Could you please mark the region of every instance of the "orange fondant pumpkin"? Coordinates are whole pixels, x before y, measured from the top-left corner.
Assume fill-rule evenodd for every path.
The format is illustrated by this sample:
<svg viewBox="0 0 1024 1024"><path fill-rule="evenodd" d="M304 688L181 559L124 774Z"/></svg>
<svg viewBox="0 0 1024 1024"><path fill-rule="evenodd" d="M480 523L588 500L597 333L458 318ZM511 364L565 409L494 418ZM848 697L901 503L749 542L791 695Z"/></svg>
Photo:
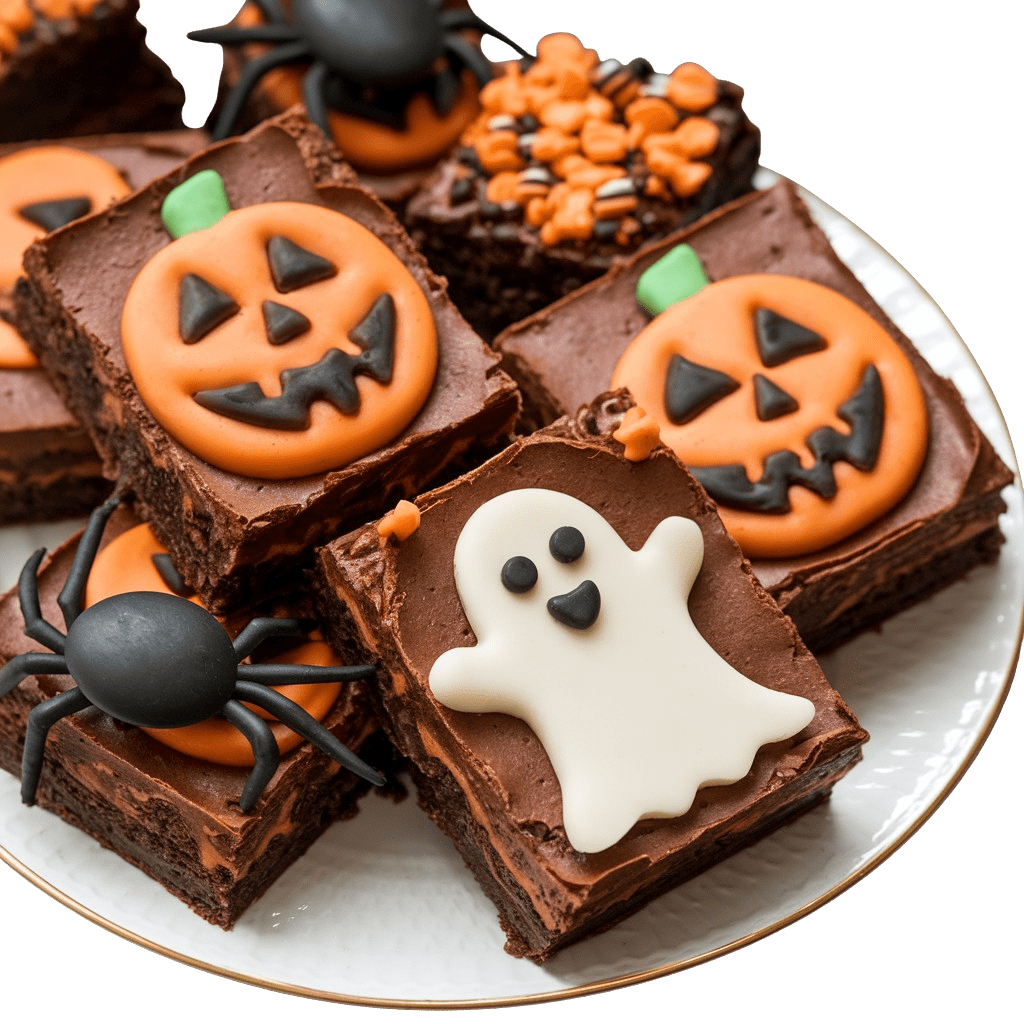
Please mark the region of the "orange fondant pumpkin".
<svg viewBox="0 0 1024 1024"><path fill-rule="evenodd" d="M837 292L808 281L777 275L745 275L716 282L658 315L631 343L613 373L612 387L629 387L638 404L660 421L661 436L718 499L723 522L750 558L783 558L820 550L853 534L893 507L913 485L926 454L928 438L927 408L914 371L905 353L867 312ZM859 467L843 455L822 470L817 450L821 437L844 446L857 432L849 409L872 386L876 410L871 465ZM834 493L795 482L778 488L774 507L761 512L716 491L709 481L725 476L750 495L766 490L773 458L791 463L790 478L821 470L826 478L833 474ZM794 336L773 353L764 348L782 321ZM672 392L673 373L693 385L684 400ZM766 317L763 336L759 339L759 317Z"/></svg>
<svg viewBox="0 0 1024 1024"><path fill-rule="evenodd" d="M167 550L157 541L148 525L141 524L120 535L98 554L88 579L85 601L87 607L114 595L139 591L146 592L175 593L164 580L154 562L154 556L167 556ZM178 752L210 762L233 766L250 767L255 763L250 743L236 727L224 719L214 718L189 726L173 729L146 729L147 733ZM318 720L322 720L335 702L341 690L341 683L297 684L274 688L297 703ZM320 640L312 639L266 661L319 665L340 665L340 660L330 646ZM280 752L284 754L303 742L302 737L276 720L262 708L247 704L250 709L268 721ZM188 598L199 605L198 598Z"/></svg>
<svg viewBox="0 0 1024 1024"><path fill-rule="evenodd" d="M122 343L127 364L146 406L168 433L190 451L219 468L247 476L278 479L337 469L389 443L411 422L429 396L437 365L437 338L432 313L423 291L397 256L363 225L335 211L307 203L273 202L232 211L212 226L183 235L158 253L140 272L127 297L122 316Z"/></svg>

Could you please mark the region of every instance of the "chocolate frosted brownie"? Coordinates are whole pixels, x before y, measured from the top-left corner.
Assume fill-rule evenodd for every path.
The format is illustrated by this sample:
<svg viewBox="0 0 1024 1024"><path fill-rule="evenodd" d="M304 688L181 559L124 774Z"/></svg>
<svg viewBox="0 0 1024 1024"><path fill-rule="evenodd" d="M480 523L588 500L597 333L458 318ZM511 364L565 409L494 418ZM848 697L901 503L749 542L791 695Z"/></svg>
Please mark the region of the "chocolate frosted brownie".
<svg viewBox="0 0 1024 1024"><path fill-rule="evenodd" d="M646 60L601 60L572 35L558 34L542 38L534 64L514 65L482 91L483 112L465 134L459 157L445 162L407 206L406 221L434 269L448 277L454 301L485 338L492 339L502 328L544 307L646 244L750 189L760 150L760 135L741 109L742 88L716 79L697 64L683 63L669 75L656 73Z"/></svg>
<svg viewBox="0 0 1024 1024"><path fill-rule="evenodd" d="M498 910L510 953L544 962L553 952L606 926L818 802L858 759L866 734L828 683L787 619L761 588L700 487L620 392L513 445L476 470L421 497L399 541L390 520L355 531L320 550L316 586L326 631L338 648L378 662L382 717L397 749L410 759L421 804L455 845Z"/></svg>
<svg viewBox="0 0 1024 1024"><path fill-rule="evenodd" d="M91 217L32 247L27 257L28 282L19 288L19 322L71 408L86 424L112 475L119 475L134 490L142 514L171 551L181 574L215 611L247 603L296 577L312 546L377 515L505 439L519 408L518 390L459 314L391 213L360 185L319 131L299 116L286 116L239 139L216 144L102 217Z"/></svg>
<svg viewBox="0 0 1024 1024"><path fill-rule="evenodd" d="M185 97L182 87L173 79L168 68L145 45L146 30L137 20L138 0L10 0L0 8L0 109L5 113L0 123L0 142L129 131L183 128L181 112Z"/></svg>
<svg viewBox="0 0 1024 1024"><path fill-rule="evenodd" d="M1002 539L997 517L1006 509L999 493L1013 478L970 417L954 385L934 372L836 255L791 184L783 181L771 189L744 197L649 249L562 301L509 329L495 341L504 365L521 384L529 422L544 423L580 406L610 386L630 388L636 399L660 424L662 434L709 490L761 581L795 622L811 650L825 650L957 579L973 566L996 559Z"/></svg>
<svg viewBox="0 0 1024 1024"><path fill-rule="evenodd" d="M61 518L87 514L109 492L109 483L102 477L100 461L86 433L62 403L38 363L10 322L13 286L21 271L23 251L31 241L150 182L208 143L208 138L201 130L85 137L46 143L21 143L0 147L0 198L6 211L0 215L0 524Z"/></svg>
<svg viewBox="0 0 1024 1024"><path fill-rule="evenodd" d="M46 701L86 690L53 666L37 662L22 682L0 674L0 694L13 682L13 689L0 698L0 767L22 778L23 790L42 807L57 814L157 880L202 917L227 929L332 822L353 816L368 784L274 720L268 723L281 753L280 763L246 811L239 806L255 759L243 734L221 717L181 728L142 729L114 719L95 706L78 706L54 723L34 764L42 769L36 785L22 770L28 715ZM118 508L107 526L85 591L85 612L73 621L78 626L104 600L135 590L129 601L145 596L173 602L169 594L188 595L169 565L166 551L127 508ZM367 681L287 686L281 691L300 704L336 738L377 768L387 769L390 755L367 699ZM0 600L0 660L14 672L17 656L63 660L26 636L23 610L14 591ZM81 542L81 533L56 551L42 568L37 581L41 613L63 640L64 619L57 601ZM329 647L315 636L307 639L267 639L254 651L253 662L341 665ZM305 597L264 607L265 615L309 617ZM109 662L138 657L116 641ZM223 620L230 635L236 637L249 619ZM49 633L47 647L73 654L71 642L56 644ZM181 651L169 650L159 657L164 664L176 660ZM115 626L114 637L139 618L131 617ZM197 634L191 640L193 657L200 641Z"/></svg>

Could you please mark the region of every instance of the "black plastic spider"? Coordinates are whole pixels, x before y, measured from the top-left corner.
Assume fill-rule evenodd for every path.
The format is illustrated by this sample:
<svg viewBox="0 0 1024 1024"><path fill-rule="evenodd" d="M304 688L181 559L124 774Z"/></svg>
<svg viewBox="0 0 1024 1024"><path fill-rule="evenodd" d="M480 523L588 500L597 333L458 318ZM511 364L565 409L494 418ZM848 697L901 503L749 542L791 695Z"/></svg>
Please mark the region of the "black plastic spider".
<svg viewBox="0 0 1024 1024"><path fill-rule="evenodd" d="M487 24L468 9L441 10L444 0L290 0L290 22L278 0L254 0L268 23L249 27L221 27L189 32L189 39L226 45L260 42L277 44L272 51L246 64L218 117L213 133L216 140L228 137L250 92L262 75L282 64L312 62L303 80L304 100L310 119L329 135L327 108L401 129L405 110L412 95L430 81L434 104L442 116L450 111L460 91L462 67L469 68L481 85L492 79L491 66L480 50L459 33L459 29L472 29L504 41L527 59L531 56L512 40Z"/></svg>
<svg viewBox="0 0 1024 1024"><path fill-rule="evenodd" d="M268 723L239 701L245 700L262 708L372 785L382 785L386 779L356 756L300 706L267 685L353 681L373 675L374 666L244 665L239 663L265 639L276 636L304 636L308 631L299 619L253 618L233 642L220 624L207 610L181 597L165 593L135 592L111 596L82 611L84 592L105 525L119 500L113 499L93 512L58 600L68 630L66 636L41 616L36 575L46 549L39 549L27 561L19 578L19 598L27 635L56 653L29 652L12 658L0 672L0 699L31 674L69 674L77 685L37 705L29 714L22 765L22 801L34 804L48 731L59 719L93 706L122 722L143 728L180 728L220 714L243 733L251 745L256 763L246 782L239 804L248 814L279 765L279 750Z"/></svg>

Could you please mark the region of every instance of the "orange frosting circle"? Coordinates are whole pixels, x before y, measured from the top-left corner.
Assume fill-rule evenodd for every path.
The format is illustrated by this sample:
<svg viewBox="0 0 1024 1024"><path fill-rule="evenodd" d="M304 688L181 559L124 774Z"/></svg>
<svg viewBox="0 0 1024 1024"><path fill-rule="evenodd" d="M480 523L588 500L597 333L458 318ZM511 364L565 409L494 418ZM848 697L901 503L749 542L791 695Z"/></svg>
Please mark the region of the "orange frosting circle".
<svg viewBox="0 0 1024 1024"><path fill-rule="evenodd" d="M781 275L745 275L716 282L657 316L632 342L613 371L612 388L628 387L637 402L661 423L661 439L692 467L741 464L752 482L761 479L768 454L787 449L795 452L806 469L816 461L805 441L817 428L830 427L847 436L851 426L836 411L855 393L870 363L879 371L884 399L884 425L877 463L866 473L841 460L833 465L838 493L826 499L802 486L789 487L790 512L760 513L719 506L723 522L749 558L784 558L818 551L846 538L892 508L914 484L928 448L928 418L924 397L909 359L881 325L856 304L839 293L815 283ZM675 355L731 376L740 386L683 425L671 422L665 408L665 389L670 360ZM761 362L753 321L758 308L768 309L820 335L828 347L767 369ZM798 401L797 410L766 421L757 419L753 375L761 374Z"/></svg>
<svg viewBox="0 0 1024 1024"><path fill-rule="evenodd" d="M437 335L432 313L423 291L397 256L363 225L335 211L308 203L274 202L232 211L212 227L181 237L159 252L139 273L126 300L122 317L122 344L128 368L148 409L173 438L196 455L221 469L257 478L282 479L338 469L390 442L414 419L431 391L437 365ZM393 298L396 320L392 378L385 384L362 374L354 378L361 404L349 415L324 399L311 402L306 429L289 431L241 422L201 406L193 397L197 392L256 382L267 397L281 395L281 372L313 365L334 348L357 356L361 349L347 337L385 292ZM194 274L232 298L241 309L194 344L186 344L179 333L179 288L185 276ZM279 235L338 267L335 276L281 294L275 288L267 256L267 242ZM272 344L267 337L261 304L267 300L285 305L309 319L311 328L283 344Z"/></svg>
<svg viewBox="0 0 1024 1024"><path fill-rule="evenodd" d="M0 290L9 292L20 274L23 253L31 243L45 235L46 231L21 215L19 211L30 205L70 198L89 197L92 210L102 209L115 199L127 194L129 189L117 170L106 161L86 151L64 146L42 146L18 151L0 160L0 196L4 202L0 214Z"/></svg>
<svg viewBox="0 0 1024 1024"><path fill-rule="evenodd" d="M85 598L86 607L117 594L141 591L171 593L152 561L152 556L168 552L158 541L147 524L140 524L117 537L98 554L88 579ZM212 718L193 725L175 729L149 729L143 730L165 745L188 756L214 763L231 766L252 767L255 761L250 744L235 726L220 718ZM322 720L335 702L341 690L341 683L283 685L273 688L298 704L318 720ZM279 663L337 665L342 663L330 646L320 640L310 640L265 661ZM268 721L281 755L303 743L302 738L263 709L247 703L246 706ZM193 603L200 604L197 598L191 597Z"/></svg>

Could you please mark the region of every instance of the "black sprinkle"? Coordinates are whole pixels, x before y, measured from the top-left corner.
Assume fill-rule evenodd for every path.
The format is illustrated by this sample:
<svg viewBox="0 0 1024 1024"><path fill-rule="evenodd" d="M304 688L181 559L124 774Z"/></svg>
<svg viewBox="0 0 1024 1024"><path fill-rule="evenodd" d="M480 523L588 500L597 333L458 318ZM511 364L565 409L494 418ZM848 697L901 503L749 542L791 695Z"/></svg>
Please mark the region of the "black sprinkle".
<svg viewBox="0 0 1024 1024"><path fill-rule="evenodd" d="M497 221L503 219L504 214L501 206L488 200L482 200L479 205L480 216L485 220Z"/></svg>
<svg viewBox="0 0 1024 1024"><path fill-rule="evenodd" d="M619 221L615 220L597 220L594 224L593 231L594 237L599 240L605 241L614 239L619 229Z"/></svg>
<svg viewBox="0 0 1024 1024"><path fill-rule="evenodd" d="M504 563L501 573L501 580L506 589L515 594L526 593L534 587L538 578L538 573L535 563L526 556L514 556Z"/></svg>
<svg viewBox="0 0 1024 1024"><path fill-rule="evenodd" d="M473 192L473 184L471 179L467 177L463 177L455 180L450 191L450 201L452 205L460 204L468 201L472 198Z"/></svg>
<svg viewBox="0 0 1024 1024"><path fill-rule="evenodd" d="M576 561L581 557L585 549L585 539L582 533L577 528L570 526L563 526L554 531L549 540L549 551L556 560L565 565Z"/></svg>
<svg viewBox="0 0 1024 1024"><path fill-rule="evenodd" d="M267 243L267 252L272 276L278 291L284 293L333 277L337 272L337 267L328 260L305 249L283 236L275 236Z"/></svg>
<svg viewBox="0 0 1024 1024"><path fill-rule="evenodd" d="M179 290L179 330L182 340L188 344L196 343L218 326L236 314L240 307L229 295L195 274L189 274L181 279Z"/></svg>

